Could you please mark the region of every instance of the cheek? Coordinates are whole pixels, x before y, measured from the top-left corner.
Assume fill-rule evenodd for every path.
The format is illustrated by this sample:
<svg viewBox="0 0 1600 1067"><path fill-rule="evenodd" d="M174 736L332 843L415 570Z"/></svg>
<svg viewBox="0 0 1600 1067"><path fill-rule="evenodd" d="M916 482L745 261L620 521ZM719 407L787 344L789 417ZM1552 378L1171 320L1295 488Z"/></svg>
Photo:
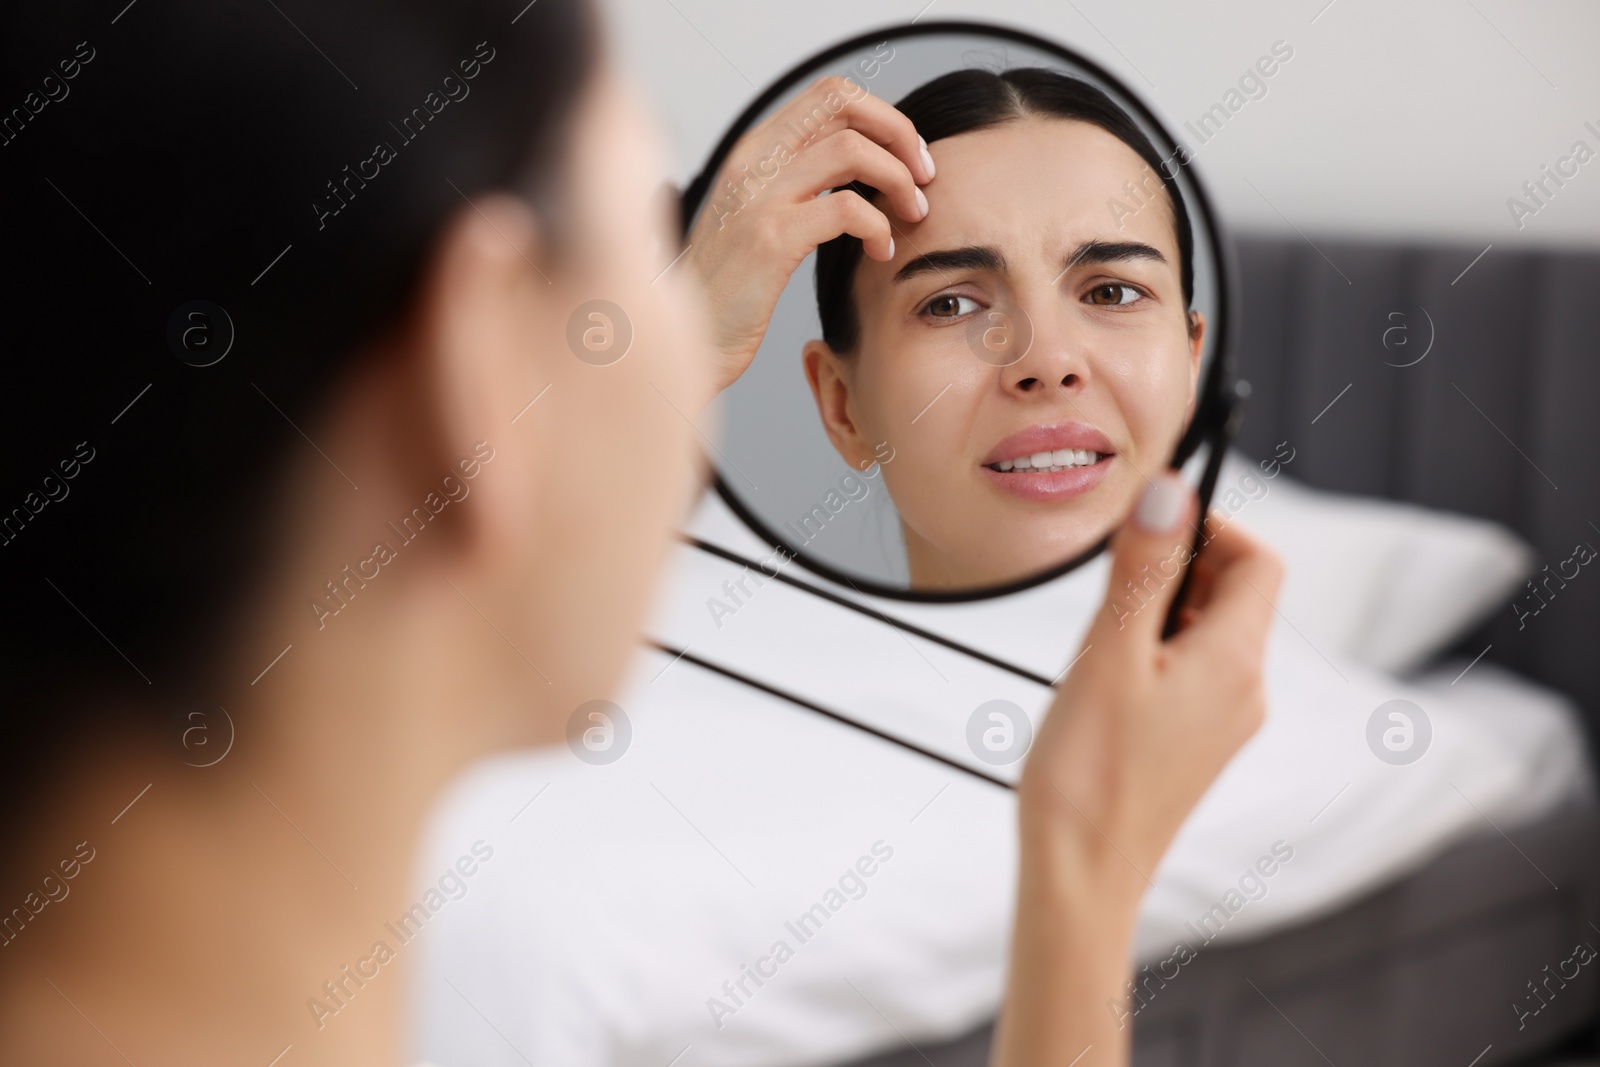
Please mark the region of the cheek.
<svg viewBox="0 0 1600 1067"><path fill-rule="evenodd" d="M963 347L953 353L936 344L923 344L868 356L863 363L855 398L858 424L869 445L885 441L895 449L893 461L883 468L886 486L904 516L924 531L935 515L948 511L949 493L963 483L972 463L971 450L982 446L977 433L988 395L992 395L994 370L980 363Z"/></svg>
<svg viewBox="0 0 1600 1067"><path fill-rule="evenodd" d="M1157 450L1169 449L1181 434L1185 423L1189 398L1192 362L1189 348L1183 340L1163 339L1159 344L1134 344L1102 360L1102 374L1137 452L1148 455Z"/></svg>
<svg viewBox="0 0 1600 1067"><path fill-rule="evenodd" d="M961 331L952 328L935 331L917 331L909 334L885 331L862 349L853 401L861 431L876 434L875 440L889 440L892 445L920 448L945 447L952 445L933 427L951 428L953 414L970 408L970 401L962 401L983 385L982 367L966 347Z"/></svg>
<svg viewBox="0 0 1600 1067"><path fill-rule="evenodd" d="M540 606L539 635L527 652L556 687L545 695L565 710L616 684L633 649L632 635L642 629L661 566L693 486L691 457L697 455L698 435L652 385L659 383L674 405L691 410L663 371L665 352L641 339L621 362L609 367L589 367L563 351L559 355L574 366L557 372L551 392L513 429L521 431L536 415L542 418L543 473L537 534L529 542L535 581L529 602Z"/></svg>
<svg viewBox="0 0 1600 1067"><path fill-rule="evenodd" d="M628 332L628 347L615 362L598 366L578 357L564 328L555 346L547 378L530 386L530 396L548 382L550 391L513 429L540 432L553 482L546 512L550 538L563 540L565 557L633 573L612 592L626 601L626 586L646 579L687 505L704 447L699 432L715 441L718 428L702 407L708 387L705 361L698 358L698 295L664 277L656 287L627 250L615 247L604 261L568 286L563 307L580 307L596 294L603 294L627 320L616 324L617 335Z"/></svg>

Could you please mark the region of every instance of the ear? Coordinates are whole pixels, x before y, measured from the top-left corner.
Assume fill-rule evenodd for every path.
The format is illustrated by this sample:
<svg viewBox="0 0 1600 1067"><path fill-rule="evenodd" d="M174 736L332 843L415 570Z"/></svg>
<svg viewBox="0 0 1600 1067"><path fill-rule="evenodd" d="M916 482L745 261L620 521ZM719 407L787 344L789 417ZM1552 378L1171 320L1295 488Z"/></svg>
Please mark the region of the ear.
<svg viewBox="0 0 1600 1067"><path fill-rule="evenodd" d="M418 456L438 469L425 474L432 487L448 473L461 480L477 459L480 473L468 483L473 503L453 517L456 533L497 560L525 553L528 536L536 526L538 500L542 498L535 456L552 451L537 418L519 417L519 410L551 381L552 371L539 356L545 340L534 324L560 316L555 288L545 276L554 269L547 261L540 267L543 245L536 218L524 203L510 194L487 194L461 206L440 235L419 286L412 350L419 395L413 401L435 430L428 456ZM485 472L483 463L501 461Z"/></svg>
<svg viewBox="0 0 1600 1067"><path fill-rule="evenodd" d="M836 451L854 470L864 469L859 461L872 459L872 452L859 432L850 413L850 377L847 362L820 339L806 342L803 352L804 372L814 398L823 428Z"/></svg>
<svg viewBox="0 0 1600 1067"><path fill-rule="evenodd" d="M1191 311L1188 316L1191 353L1190 381L1188 394L1186 424L1192 418L1196 404L1203 349L1207 330L1207 320L1202 312Z"/></svg>

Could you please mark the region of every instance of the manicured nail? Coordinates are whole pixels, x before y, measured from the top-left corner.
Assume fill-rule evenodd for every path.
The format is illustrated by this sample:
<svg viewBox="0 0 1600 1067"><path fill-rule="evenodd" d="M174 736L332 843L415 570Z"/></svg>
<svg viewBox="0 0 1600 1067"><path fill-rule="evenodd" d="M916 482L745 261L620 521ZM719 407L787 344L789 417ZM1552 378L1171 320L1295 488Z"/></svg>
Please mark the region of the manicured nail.
<svg viewBox="0 0 1600 1067"><path fill-rule="evenodd" d="M892 260L894 258L895 248L894 240L891 236L889 243L888 260Z"/></svg>
<svg viewBox="0 0 1600 1067"><path fill-rule="evenodd" d="M929 205L926 196L920 188L915 189L916 200L919 210L919 219L924 218L928 215L929 209Z"/></svg>
<svg viewBox="0 0 1600 1067"><path fill-rule="evenodd" d="M1146 488L1141 496L1134 513L1135 524L1144 531L1150 533L1165 533L1176 529L1182 517L1187 503L1188 491L1175 473L1167 472L1156 479Z"/></svg>
<svg viewBox="0 0 1600 1067"><path fill-rule="evenodd" d="M921 156L927 171L928 179L931 180L935 174L935 166L927 145L925 139L919 137L919 141Z"/></svg>

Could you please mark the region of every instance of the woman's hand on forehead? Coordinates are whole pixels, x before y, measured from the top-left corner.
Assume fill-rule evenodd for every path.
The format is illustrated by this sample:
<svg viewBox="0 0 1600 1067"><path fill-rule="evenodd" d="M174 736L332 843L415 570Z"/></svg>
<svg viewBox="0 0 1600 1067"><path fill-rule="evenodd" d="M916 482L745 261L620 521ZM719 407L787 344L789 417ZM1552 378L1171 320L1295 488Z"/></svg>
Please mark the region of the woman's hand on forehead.
<svg viewBox="0 0 1600 1067"><path fill-rule="evenodd" d="M712 307L718 391L732 384L750 364L765 335L778 299L793 273L817 246L847 233L862 240L867 255L884 262L894 258L896 227L886 212L845 186L858 181L883 193L889 210L907 222L919 222L928 215L928 201L918 186L934 179L935 167L926 146L907 117L851 79L835 76L819 79L739 140L726 159L690 233L689 257L701 275Z"/></svg>

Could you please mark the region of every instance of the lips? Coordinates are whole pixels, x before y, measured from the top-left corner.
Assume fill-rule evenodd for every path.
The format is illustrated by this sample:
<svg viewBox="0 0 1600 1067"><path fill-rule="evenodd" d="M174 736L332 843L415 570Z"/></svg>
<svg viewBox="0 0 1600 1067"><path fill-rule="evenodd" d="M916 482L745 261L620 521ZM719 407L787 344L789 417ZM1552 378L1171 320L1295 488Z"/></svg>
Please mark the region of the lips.
<svg viewBox="0 0 1600 1067"><path fill-rule="evenodd" d="M982 474L989 482L1008 494L1039 501L1060 501L1087 493L1104 479L1115 456L1114 448L1104 434L1088 424L1076 422L1039 424L1009 436L993 447L982 462Z"/></svg>
<svg viewBox="0 0 1600 1067"><path fill-rule="evenodd" d="M1092 425L1079 422L1062 422L1037 425L1004 438L994 446L980 463L986 467L1035 455L1059 450L1090 451L1103 455L1114 455L1114 448L1107 437Z"/></svg>

